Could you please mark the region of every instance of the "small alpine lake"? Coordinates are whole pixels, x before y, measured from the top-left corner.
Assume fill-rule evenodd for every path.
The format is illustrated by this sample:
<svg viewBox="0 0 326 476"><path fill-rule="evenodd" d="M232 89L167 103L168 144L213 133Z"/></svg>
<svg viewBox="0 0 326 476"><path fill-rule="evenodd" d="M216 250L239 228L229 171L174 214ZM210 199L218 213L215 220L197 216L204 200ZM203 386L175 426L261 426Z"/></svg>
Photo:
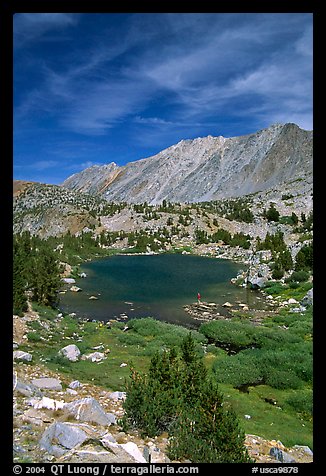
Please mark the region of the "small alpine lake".
<svg viewBox="0 0 326 476"><path fill-rule="evenodd" d="M262 308L263 304L258 292L234 285L230 281L245 266L228 260L189 255L175 254L162 254L158 255L117 255L88 262L81 266L80 271L86 273L87 277L76 279L76 285L83 290L79 292L73 292L69 290L72 285L65 285L66 293L60 295L60 310L69 313L75 312L78 317L82 318L106 321L111 319L126 320L131 318L152 317L164 321L189 327L197 327L199 323L185 312L182 306L195 302L199 291L202 301L217 303L221 305L225 302L246 304L257 309ZM221 306L221 315L224 308Z"/></svg>

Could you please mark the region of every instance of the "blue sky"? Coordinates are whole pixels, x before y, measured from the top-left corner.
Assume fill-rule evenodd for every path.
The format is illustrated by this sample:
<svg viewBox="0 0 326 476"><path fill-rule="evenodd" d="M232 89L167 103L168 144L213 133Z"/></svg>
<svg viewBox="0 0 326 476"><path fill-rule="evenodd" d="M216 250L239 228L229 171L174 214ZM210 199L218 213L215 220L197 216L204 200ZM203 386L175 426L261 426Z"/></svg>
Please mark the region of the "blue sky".
<svg viewBox="0 0 326 476"><path fill-rule="evenodd" d="M312 130L312 13L122 13L87 14L83 13L19 13L14 16L14 178L59 184L67 177L92 165L114 162L119 165L153 155L180 140L211 135L229 137L251 133L275 123L294 122L304 129Z"/></svg>

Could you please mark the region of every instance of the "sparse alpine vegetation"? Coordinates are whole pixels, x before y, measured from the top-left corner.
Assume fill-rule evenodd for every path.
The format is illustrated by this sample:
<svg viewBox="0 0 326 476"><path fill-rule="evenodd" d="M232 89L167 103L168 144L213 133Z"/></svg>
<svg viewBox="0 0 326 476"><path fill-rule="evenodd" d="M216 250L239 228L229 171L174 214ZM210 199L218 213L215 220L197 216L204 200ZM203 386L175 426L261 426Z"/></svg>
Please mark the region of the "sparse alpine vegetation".
<svg viewBox="0 0 326 476"><path fill-rule="evenodd" d="M127 392L121 423L126 431L143 433L145 439L168 434L168 457L194 462L249 461L244 445L245 433L282 441L288 445L298 444L312 446L312 337L313 222L312 201L312 134L292 124L274 126L251 135L228 139L210 137L181 142L150 158L120 170L116 165L96 166L68 179L63 186L16 182L14 198L14 222L13 305L16 323L20 323L17 361L17 368L42 366L65 377L107 389ZM233 281L238 285L263 290L261 295L271 307L260 313L250 309L232 310L228 319L216 315L217 320L202 323L189 335L188 329L148 319L129 320L126 333L125 323L111 322L108 327L100 323L79 321L71 315L61 315L56 308L56 300L62 277L76 277L79 273L78 267L83 261L118 253L190 253L236 260L243 263L245 268ZM62 353L62 349L74 343L84 358L71 361ZM90 360L95 351L102 355L97 362ZM288 164L283 164L283 147L287 150Z"/></svg>

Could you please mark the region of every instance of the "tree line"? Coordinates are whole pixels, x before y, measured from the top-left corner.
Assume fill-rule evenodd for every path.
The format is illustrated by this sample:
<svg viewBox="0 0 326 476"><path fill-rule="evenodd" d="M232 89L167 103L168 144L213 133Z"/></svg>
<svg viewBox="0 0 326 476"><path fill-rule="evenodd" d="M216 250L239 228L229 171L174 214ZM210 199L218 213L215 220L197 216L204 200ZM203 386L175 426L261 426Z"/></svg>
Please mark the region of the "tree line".
<svg viewBox="0 0 326 476"><path fill-rule="evenodd" d="M32 300L44 305L51 306L55 303L57 292L60 285L60 269L56 254L46 241L31 235L29 232L25 232L20 235L14 235L13 240L13 313L20 315L28 309L27 298L29 293Z"/></svg>

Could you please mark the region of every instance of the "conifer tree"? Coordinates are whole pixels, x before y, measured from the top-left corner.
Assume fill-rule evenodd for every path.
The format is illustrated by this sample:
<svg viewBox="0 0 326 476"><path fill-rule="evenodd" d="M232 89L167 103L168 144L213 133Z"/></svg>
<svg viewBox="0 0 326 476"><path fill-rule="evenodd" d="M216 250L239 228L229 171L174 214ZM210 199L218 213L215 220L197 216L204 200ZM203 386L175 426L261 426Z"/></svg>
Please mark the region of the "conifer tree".
<svg viewBox="0 0 326 476"><path fill-rule="evenodd" d="M38 250L35 254L30 271L31 280L30 285L33 291L33 300L41 304L48 305L53 305L55 300L57 291L60 285L60 272L55 255L47 245L43 243L38 245Z"/></svg>
<svg viewBox="0 0 326 476"><path fill-rule="evenodd" d="M27 283L25 275L24 264L26 261L26 255L24 252L24 248L19 243L16 237L14 237L13 248L13 310L14 314L23 315L21 314L27 310L27 299L25 294L26 288Z"/></svg>
<svg viewBox="0 0 326 476"><path fill-rule="evenodd" d="M148 374L142 374L132 369L130 381L127 385L127 397L124 403L124 416L120 422L125 430L131 426L138 428L144 436L153 436L158 435L165 431L169 432L170 440L168 451L169 457L175 459L184 458L189 459L193 462L251 462L244 444L245 436L232 409L224 406L222 394L218 390L217 384L208 379L206 370L202 360L198 354L190 332L184 339L178 352L175 348L156 354L152 359Z"/></svg>

